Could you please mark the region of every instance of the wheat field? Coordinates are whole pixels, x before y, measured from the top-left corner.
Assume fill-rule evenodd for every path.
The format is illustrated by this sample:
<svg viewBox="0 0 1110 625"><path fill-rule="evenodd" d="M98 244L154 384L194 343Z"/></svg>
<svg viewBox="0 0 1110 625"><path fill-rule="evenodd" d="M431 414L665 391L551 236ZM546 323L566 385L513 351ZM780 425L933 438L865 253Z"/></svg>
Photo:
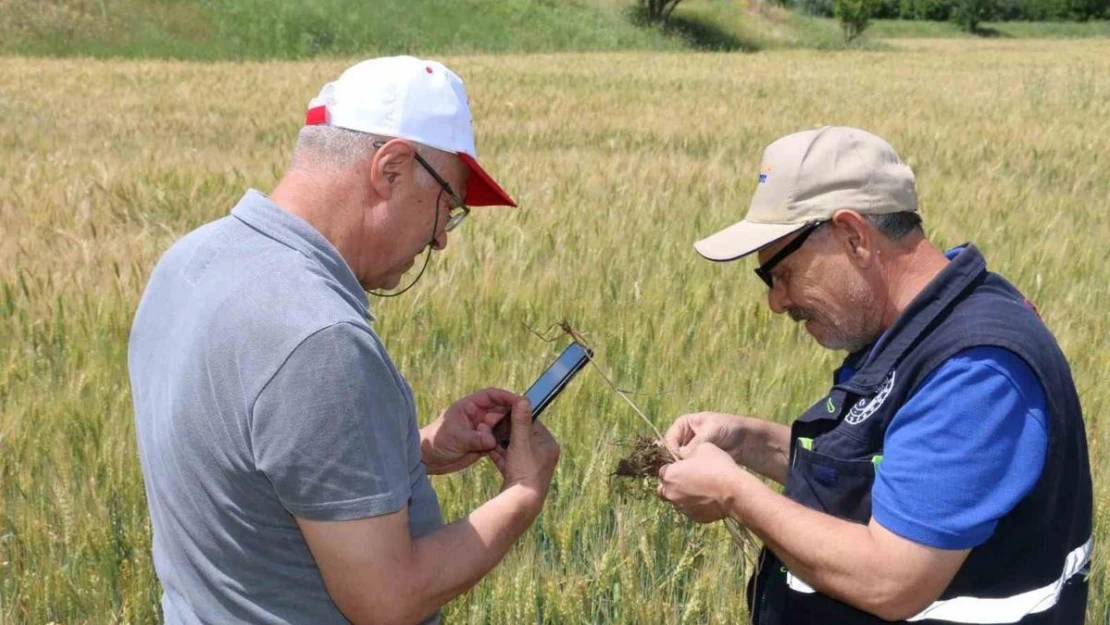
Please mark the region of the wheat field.
<svg viewBox="0 0 1110 625"><path fill-rule="evenodd" d="M1110 437L1110 250L1110 42L912 41L882 52L786 51L756 54L624 53L444 58L469 83L482 158L520 202L521 209L477 209L413 291L398 299L372 301L379 331L415 391L423 422L461 395L491 383L521 392L562 345L541 342L530 332L566 319L588 335L604 368L660 428L684 412L712 409L788 421L825 392L837 355L823 351L796 324L768 312L762 287L745 262L717 265L697 258L691 241L742 217L756 182L762 147L783 134L818 124L860 125L889 139L916 171L927 230L942 247L970 240L1037 305L1071 361L1085 411L1096 487L1097 526L1088 623L1109 623ZM248 186L268 191L283 170L307 100L354 59L288 63L190 63L0 58L0 624L157 623L159 592L150 557L150 532L135 444L125 356L131 317L153 264L173 239L226 213ZM564 447L546 510L504 562L472 591L446 606L447 623L742 623L745 561L723 527L693 525L652 499L620 491L609 477L625 445L648 427L589 369L543 417ZM447 518L454 519L498 490L496 471L484 464L462 475L433 479Z"/></svg>

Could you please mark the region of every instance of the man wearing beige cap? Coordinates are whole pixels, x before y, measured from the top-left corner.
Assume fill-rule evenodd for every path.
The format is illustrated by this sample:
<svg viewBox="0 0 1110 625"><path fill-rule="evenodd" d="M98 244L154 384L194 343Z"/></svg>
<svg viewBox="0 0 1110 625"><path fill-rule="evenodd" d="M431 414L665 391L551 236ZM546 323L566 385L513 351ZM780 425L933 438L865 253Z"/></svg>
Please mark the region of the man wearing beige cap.
<svg viewBox="0 0 1110 625"><path fill-rule="evenodd" d="M348 69L311 102L287 172L269 196L250 189L228 216L202 227L179 240L158 262L137 311L128 350L139 449L153 531L153 558L163 591L162 610L166 624L305 624L437 622L440 606L469 588L494 567L537 516L545 499L560 449L544 426L532 423L528 401L504 390L488 389L466 396L419 430L413 394L371 326L366 290L393 289L424 250L441 250L473 206L514 204L477 162L468 98L460 78L441 64L406 56L367 60ZM501 492L462 518L445 526L428 475L459 471L484 456L489 456L504 477ZM509 450L497 449L491 427L503 418L513 419Z"/></svg>
<svg viewBox="0 0 1110 625"><path fill-rule="evenodd" d="M1092 520L1091 474L1079 401L1065 357L1029 302L1001 276L988 271L981 253L970 243L944 253L929 242L921 229L913 174L886 141L859 129L827 127L788 135L765 149L757 190L744 220L695 244L698 253L714 261L732 261L757 252L770 308L801 322L822 347L849 352L830 389L789 426L762 419L709 412L680 416L665 435L682 460L661 469L659 495L699 523L731 517L758 534L766 546L748 586L752 621L760 625L905 621L935 623L1083 623L1088 586ZM785 485L781 495L748 471Z"/></svg>

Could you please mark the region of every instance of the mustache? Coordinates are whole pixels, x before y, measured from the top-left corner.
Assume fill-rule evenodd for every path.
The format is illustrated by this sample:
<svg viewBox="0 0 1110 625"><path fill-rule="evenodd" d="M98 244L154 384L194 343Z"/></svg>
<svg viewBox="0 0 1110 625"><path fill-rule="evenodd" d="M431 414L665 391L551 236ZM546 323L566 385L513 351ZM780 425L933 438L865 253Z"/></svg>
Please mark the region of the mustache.
<svg viewBox="0 0 1110 625"><path fill-rule="evenodd" d="M807 321L812 319L812 314L808 311L802 308L795 307L787 308L787 313L792 320L796 322Z"/></svg>

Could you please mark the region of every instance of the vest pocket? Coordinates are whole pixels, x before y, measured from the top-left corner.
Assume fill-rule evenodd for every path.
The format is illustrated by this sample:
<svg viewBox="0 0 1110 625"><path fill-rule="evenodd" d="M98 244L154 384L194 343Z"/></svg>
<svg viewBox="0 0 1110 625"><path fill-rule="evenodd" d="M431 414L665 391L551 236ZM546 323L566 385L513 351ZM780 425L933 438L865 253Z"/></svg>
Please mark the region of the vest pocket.
<svg viewBox="0 0 1110 625"><path fill-rule="evenodd" d="M812 450L812 441L800 440L795 447L794 456L788 476L785 493L789 498L810 508L856 522L867 523L871 515L871 491L878 462L874 457L852 460L838 458Z"/></svg>

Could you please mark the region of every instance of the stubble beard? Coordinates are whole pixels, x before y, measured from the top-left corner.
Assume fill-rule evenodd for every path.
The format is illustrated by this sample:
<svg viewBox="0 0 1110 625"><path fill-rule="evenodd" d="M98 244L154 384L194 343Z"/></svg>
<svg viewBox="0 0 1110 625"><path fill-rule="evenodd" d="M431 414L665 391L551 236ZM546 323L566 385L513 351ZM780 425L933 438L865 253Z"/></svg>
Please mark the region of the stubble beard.
<svg viewBox="0 0 1110 625"><path fill-rule="evenodd" d="M822 347L832 350L842 350L853 353L866 347L875 341L880 333L877 300L875 296L862 281L851 281L843 287L843 304L840 310L831 314L798 307L788 309L789 316L796 322L813 320L820 324L824 331L820 337L810 332Z"/></svg>

